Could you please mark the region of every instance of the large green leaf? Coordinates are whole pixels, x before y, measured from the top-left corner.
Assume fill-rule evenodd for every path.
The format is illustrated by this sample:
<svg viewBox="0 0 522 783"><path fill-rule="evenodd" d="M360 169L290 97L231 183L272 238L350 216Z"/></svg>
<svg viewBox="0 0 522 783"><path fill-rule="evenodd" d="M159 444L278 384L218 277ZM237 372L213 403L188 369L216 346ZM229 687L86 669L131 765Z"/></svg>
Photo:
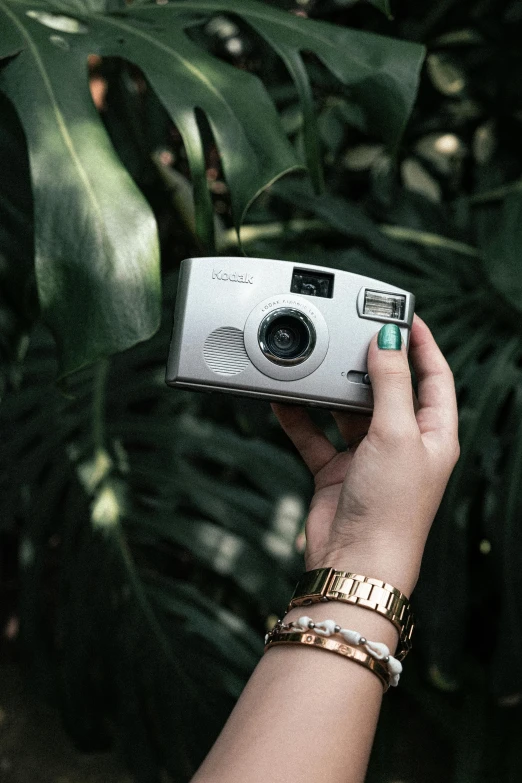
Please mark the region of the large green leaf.
<svg viewBox="0 0 522 783"><path fill-rule="evenodd" d="M86 61L89 54L123 57L139 67L182 135L192 174L198 233L205 245L212 249L214 221L207 183L202 121L208 120L230 190L235 225L238 230L247 208L265 186L289 170L302 166L285 135L271 99L259 79L212 56L190 38L187 29L221 12L238 14L281 56L294 81L302 104L308 163L317 187L321 183L320 164L311 88L301 53L313 52L350 91L352 100L362 106L376 134L396 145L413 105L423 53L420 46L297 17L254 0L193 0L165 5L139 3L112 13L100 2L29 3L24 0L0 0L0 57L20 53L6 64L0 77L0 88L11 98L21 119L28 141L35 210L37 280L42 311L60 347L62 375L147 337L157 328L159 293L156 232L151 211L116 156L92 102L88 87Z"/></svg>
<svg viewBox="0 0 522 783"><path fill-rule="evenodd" d="M147 337L157 329L159 321L159 261L155 222L149 207L116 156L89 95L85 52L79 57L55 42L61 37L28 15L29 6L8 5L0 5L1 45L23 49L3 70L0 76L0 87L11 99L23 124L28 143L34 201L36 272L40 302L44 316L60 348L62 373L80 367L109 352L122 350Z"/></svg>

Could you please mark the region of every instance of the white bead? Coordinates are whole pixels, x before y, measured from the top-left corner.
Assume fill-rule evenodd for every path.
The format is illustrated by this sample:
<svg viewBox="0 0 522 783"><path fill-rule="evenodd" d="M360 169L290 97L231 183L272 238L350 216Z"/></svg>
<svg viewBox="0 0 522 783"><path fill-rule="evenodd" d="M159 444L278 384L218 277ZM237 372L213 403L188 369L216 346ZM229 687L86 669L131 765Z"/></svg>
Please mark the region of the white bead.
<svg viewBox="0 0 522 783"><path fill-rule="evenodd" d="M326 620L315 624L315 630L319 635L328 636L332 635L335 631L336 626L335 621L331 620Z"/></svg>
<svg viewBox="0 0 522 783"><path fill-rule="evenodd" d="M400 675L403 669L402 664L394 657L391 656L387 665L391 675Z"/></svg>
<svg viewBox="0 0 522 783"><path fill-rule="evenodd" d="M307 631L309 627L308 623L313 623L312 617L308 617L304 614L301 618L300 616L297 620L294 620L294 626L295 628L299 626L303 631Z"/></svg>
<svg viewBox="0 0 522 783"><path fill-rule="evenodd" d="M340 633L347 642L355 645L359 645L361 639L361 635L357 632L352 630L346 629L341 629Z"/></svg>
<svg viewBox="0 0 522 783"><path fill-rule="evenodd" d="M372 642L367 640L365 645L368 651L377 659L383 659L390 655L389 649L386 645L382 643Z"/></svg>

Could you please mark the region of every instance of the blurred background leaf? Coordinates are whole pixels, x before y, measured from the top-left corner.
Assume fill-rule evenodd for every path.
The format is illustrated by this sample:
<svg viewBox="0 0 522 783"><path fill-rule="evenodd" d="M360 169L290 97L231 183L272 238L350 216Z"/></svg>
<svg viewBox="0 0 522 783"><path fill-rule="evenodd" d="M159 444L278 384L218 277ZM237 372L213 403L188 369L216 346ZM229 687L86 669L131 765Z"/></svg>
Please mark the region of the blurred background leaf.
<svg viewBox="0 0 522 783"><path fill-rule="evenodd" d="M20 367L27 345L29 329L33 320L38 314L38 309L34 279L33 217L27 153L20 124L10 102L0 92L0 115L2 119L0 126L0 170L2 174L2 193L0 197L0 399L7 386L15 386L19 379Z"/></svg>
<svg viewBox="0 0 522 783"><path fill-rule="evenodd" d="M164 326L153 341L73 377L64 396L55 386L56 358L47 332L35 332L24 367L23 389L7 398L2 410L2 518L7 528L23 521L20 543L20 639L34 686L52 695L59 661L60 696L68 729L83 750L103 749L108 742L107 727L100 719L100 712L120 722L121 740L127 759L141 780L154 760L155 780L164 766L173 777L192 774L234 702L261 653L266 617L282 611L302 565L294 543L303 521L309 478L303 466L279 447L245 434L239 426L223 428L214 406L197 395L164 393L164 366L172 309L172 294L166 297ZM53 626L48 623L54 596L41 589L42 580L61 596ZM172 292L175 284L166 277L165 287ZM263 420L269 415L261 405Z"/></svg>

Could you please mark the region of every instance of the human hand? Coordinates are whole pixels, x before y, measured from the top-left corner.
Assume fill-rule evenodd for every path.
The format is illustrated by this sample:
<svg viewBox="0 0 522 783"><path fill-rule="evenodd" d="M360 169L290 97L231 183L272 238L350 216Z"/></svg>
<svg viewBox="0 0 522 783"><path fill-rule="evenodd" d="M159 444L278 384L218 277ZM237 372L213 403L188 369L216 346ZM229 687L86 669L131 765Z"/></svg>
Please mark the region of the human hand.
<svg viewBox="0 0 522 783"><path fill-rule="evenodd" d="M369 346L368 367L374 395L373 417L341 412L332 413L348 448L339 453L322 432L312 421L304 408L274 404L272 408L281 425L314 475L315 490L306 524L306 570L330 566L336 569L360 573L389 582L409 596L416 583L426 539L446 486L459 455L457 407L452 373L425 323L415 315L410 338L410 358L418 379L418 403L414 398L405 345L399 350L386 350L377 346L377 334Z"/></svg>

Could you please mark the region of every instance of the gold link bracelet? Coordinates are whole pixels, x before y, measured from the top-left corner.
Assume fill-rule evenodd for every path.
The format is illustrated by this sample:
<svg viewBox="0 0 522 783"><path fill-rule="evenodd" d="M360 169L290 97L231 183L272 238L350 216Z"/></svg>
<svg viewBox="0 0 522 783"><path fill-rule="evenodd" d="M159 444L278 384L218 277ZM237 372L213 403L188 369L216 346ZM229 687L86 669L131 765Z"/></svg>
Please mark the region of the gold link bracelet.
<svg viewBox="0 0 522 783"><path fill-rule="evenodd" d="M347 602L373 610L389 619L399 632L399 647L395 657L401 662L411 648L411 640L414 628L414 619L408 599L405 595L391 585L380 580L348 572L336 571L332 568L322 568L305 572L298 582L285 614L297 606L308 606L317 602L335 600Z"/></svg>

